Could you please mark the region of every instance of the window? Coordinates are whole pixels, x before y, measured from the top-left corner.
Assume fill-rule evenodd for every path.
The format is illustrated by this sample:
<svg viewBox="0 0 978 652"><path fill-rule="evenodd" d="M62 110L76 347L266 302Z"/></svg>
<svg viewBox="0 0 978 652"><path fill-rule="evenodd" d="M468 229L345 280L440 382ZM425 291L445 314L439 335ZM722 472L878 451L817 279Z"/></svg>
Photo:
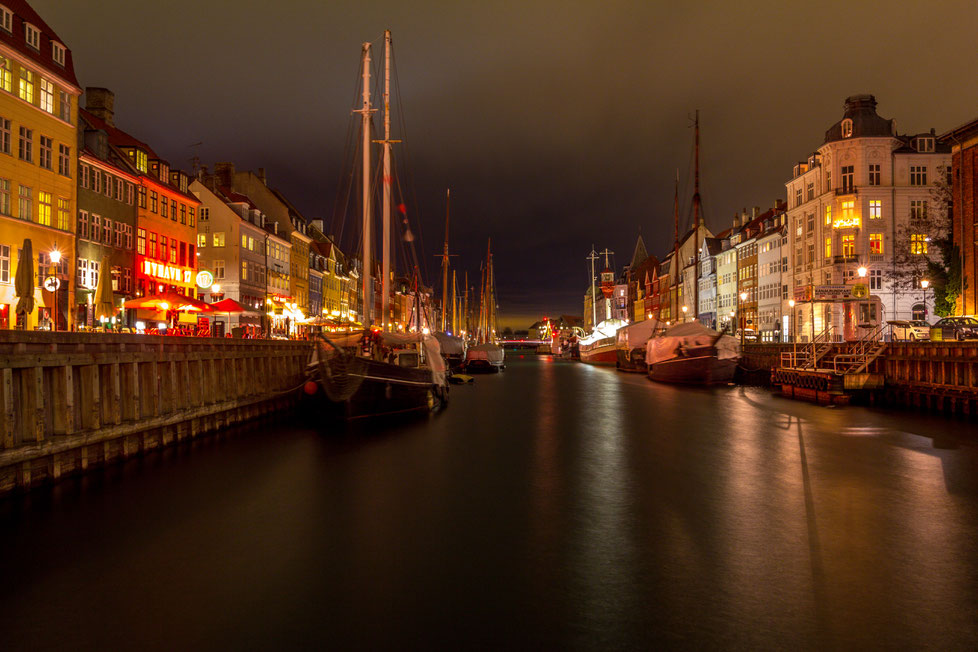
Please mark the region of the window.
<svg viewBox="0 0 978 652"><path fill-rule="evenodd" d="M88 277L88 259L78 258L76 261L76 284L80 287L87 287Z"/></svg>
<svg viewBox="0 0 978 652"><path fill-rule="evenodd" d="M917 140L917 150L920 152L933 152L935 148L935 139L931 137L918 137Z"/></svg>
<svg viewBox="0 0 978 652"><path fill-rule="evenodd" d="M133 196L134 194L133 189L134 187L132 183L126 183L126 203L132 206L133 202Z"/></svg>
<svg viewBox="0 0 978 652"><path fill-rule="evenodd" d="M194 244L188 244L188 266L192 268L196 268L196 257L195 248Z"/></svg>
<svg viewBox="0 0 978 652"><path fill-rule="evenodd" d="M105 181L104 188L104 193L106 196L111 198L113 194L114 177L107 173L105 173L104 177Z"/></svg>
<svg viewBox="0 0 978 652"><path fill-rule="evenodd" d="M214 260L213 263L213 275L215 280L223 280L225 271L224 264L224 260Z"/></svg>
<svg viewBox="0 0 978 652"><path fill-rule="evenodd" d="M198 248L205 248L207 241L207 233L201 233L197 235Z"/></svg>
<svg viewBox="0 0 978 652"><path fill-rule="evenodd" d="M81 239L89 239L89 220L88 211L80 210L78 214L77 227L77 237Z"/></svg>
<svg viewBox="0 0 978 652"><path fill-rule="evenodd" d="M168 256L168 237L160 234L159 242L159 246L157 250L156 258L160 259L165 261Z"/></svg>
<svg viewBox="0 0 978 652"><path fill-rule="evenodd" d="M212 245L215 247L225 247L225 236L224 232L214 232L213 234Z"/></svg>
<svg viewBox="0 0 978 652"><path fill-rule="evenodd" d="M187 262L187 244L181 241L179 244L179 259L178 264L182 266L186 266Z"/></svg>
<svg viewBox="0 0 978 652"><path fill-rule="evenodd" d="M842 174L842 192L850 192L854 191L854 168L853 164L848 166L842 166L841 170Z"/></svg>
<svg viewBox="0 0 978 652"><path fill-rule="evenodd" d="M90 169L88 165L81 164L79 167L79 181L80 185L84 188L88 188L90 184Z"/></svg>
<svg viewBox="0 0 978 652"><path fill-rule="evenodd" d="M90 260L89 263L88 287L92 289L97 288L100 268L100 264L98 261Z"/></svg>
<svg viewBox="0 0 978 652"><path fill-rule="evenodd" d="M8 93L12 92L12 79L11 64L10 60L0 56L0 88Z"/></svg>
<svg viewBox="0 0 978 652"><path fill-rule="evenodd" d="M808 200L813 200L815 195L814 190L814 182L809 182L806 187L806 195Z"/></svg>
<svg viewBox="0 0 978 652"><path fill-rule="evenodd" d="M200 209L200 222L209 221L209 208L201 206Z"/></svg>
<svg viewBox="0 0 978 652"><path fill-rule="evenodd" d="M70 176L70 147L59 143L58 173L64 176Z"/></svg>
<svg viewBox="0 0 978 652"><path fill-rule="evenodd" d="M869 186L877 186L881 185L881 168L880 164L869 164Z"/></svg>
<svg viewBox="0 0 978 652"><path fill-rule="evenodd" d="M145 209L147 206L147 201L146 196L147 192L145 186L140 186L138 189L138 206Z"/></svg>
<svg viewBox="0 0 978 652"><path fill-rule="evenodd" d="M39 202L39 208L38 212L37 223L42 225L51 226L52 210L52 197L50 193L42 191L40 191L38 196Z"/></svg>
<svg viewBox="0 0 978 652"><path fill-rule="evenodd" d="M915 186L923 186L927 184L927 171L926 166L910 166L910 185Z"/></svg>
<svg viewBox="0 0 978 652"><path fill-rule="evenodd" d="M39 163L40 167L50 170L52 167L52 156L53 142L51 138L42 135L39 138Z"/></svg>
<svg viewBox="0 0 978 652"><path fill-rule="evenodd" d="M841 209L842 207L840 218L833 223L834 228L856 227L860 226L860 220L855 214L855 200L848 200L841 203Z"/></svg>
<svg viewBox="0 0 978 652"><path fill-rule="evenodd" d="M40 80L40 108L45 111L52 114L54 113L54 86L52 82L42 77Z"/></svg>
<svg viewBox="0 0 978 652"><path fill-rule="evenodd" d="M59 91L59 117L66 122L71 122L71 95L64 91Z"/></svg>
<svg viewBox="0 0 978 652"><path fill-rule="evenodd" d="M150 197L149 208L151 212L156 213L158 212L158 193L155 191L150 191Z"/></svg>
<svg viewBox="0 0 978 652"><path fill-rule="evenodd" d="M926 235L922 234L911 234L910 249L910 253L914 255L924 255L928 253L928 239Z"/></svg>
<svg viewBox="0 0 978 652"><path fill-rule="evenodd" d="M883 233L871 233L869 236L870 254L876 254L878 255L883 254Z"/></svg>
<svg viewBox="0 0 978 652"><path fill-rule="evenodd" d="M883 283L882 270L878 269L871 269L870 272L870 290L878 290L882 289Z"/></svg>
<svg viewBox="0 0 978 652"><path fill-rule="evenodd" d="M855 236L851 234L843 235L842 240L842 255L846 258L851 258L855 256Z"/></svg>
<svg viewBox="0 0 978 652"><path fill-rule="evenodd" d="M96 193L102 193L102 171L96 168L92 172L92 182L91 189Z"/></svg>
<svg viewBox="0 0 978 652"><path fill-rule="evenodd" d="M170 245L170 251L169 262L175 264L177 263L178 259L178 254L177 241L171 238Z"/></svg>
<svg viewBox="0 0 978 652"><path fill-rule="evenodd" d="M125 184L122 179L116 177L114 185L115 188L114 197L117 201L124 201L125 188Z"/></svg>
<svg viewBox="0 0 978 652"><path fill-rule="evenodd" d="M146 255L152 258L157 258L157 234L154 232L149 232L149 247L146 253Z"/></svg>
<svg viewBox="0 0 978 652"><path fill-rule="evenodd" d="M170 200L170 216L173 221L177 221L177 202L174 200ZM165 197L164 202L165 204Z"/></svg>
<svg viewBox="0 0 978 652"><path fill-rule="evenodd" d="M0 6L0 27L7 32L12 34L12 22L13 14L6 7Z"/></svg>
<svg viewBox="0 0 978 652"><path fill-rule="evenodd" d="M853 124L852 120L847 118L842 121L841 126L841 132L843 138L848 138L852 136L853 130Z"/></svg>
<svg viewBox="0 0 978 652"><path fill-rule="evenodd" d="M910 219L913 221L921 221L927 218L927 200L910 200Z"/></svg>
<svg viewBox="0 0 978 652"><path fill-rule="evenodd" d="M132 269L127 267L123 271L123 291L127 293L131 293L132 289Z"/></svg>
<svg viewBox="0 0 978 652"><path fill-rule="evenodd" d="M148 156L146 152L139 150L135 150L135 161L137 169L145 174L148 170Z"/></svg>
<svg viewBox="0 0 978 652"><path fill-rule="evenodd" d="M146 255L146 230L142 228L137 228L137 253L142 255Z"/></svg>
<svg viewBox="0 0 978 652"><path fill-rule="evenodd" d="M125 243L124 245L127 250L132 250L133 244L133 229L132 225L127 224L125 227Z"/></svg>
<svg viewBox="0 0 978 652"><path fill-rule="evenodd" d="M242 233L241 238L241 247L246 249L247 247L247 242L248 240L247 235Z"/></svg>
<svg viewBox="0 0 978 652"><path fill-rule="evenodd" d="M830 205L825 207L825 225L832 225L832 208Z"/></svg>
<svg viewBox="0 0 978 652"><path fill-rule="evenodd" d="M807 233L814 233L815 221L815 215L816 214L812 213L807 215Z"/></svg>
<svg viewBox="0 0 978 652"><path fill-rule="evenodd" d="M824 253L825 258L831 258L832 254L832 238L830 237L825 238Z"/></svg>
<svg viewBox="0 0 978 652"><path fill-rule="evenodd" d="M187 209L186 205L181 203L180 206L180 223L186 226L187 222Z"/></svg>
<svg viewBox="0 0 978 652"><path fill-rule="evenodd" d="M19 97L32 105L34 100L34 73L22 67L21 66L21 71L19 87Z"/></svg>
<svg viewBox="0 0 978 652"><path fill-rule="evenodd" d="M40 50L40 31L34 26L26 22L24 23L25 29L25 39L28 45L36 50Z"/></svg>
<svg viewBox="0 0 978 652"><path fill-rule="evenodd" d="M168 217L168 202L165 196L162 199L160 210L161 217L166 218ZM154 198L155 192L151 196L151 204L154 203Z"/></svg>
<svg viewBox="0 0 978 652"><path fill-rule="evenodd" d="M109 218L103 218L103 232L102 239L103 243L107 245L111 245L112 243L113 221Z"/></svg>
<svg viewBox="0 0 978 652"><path fill-rule="evenodd" d="M33 135L31 130L22 126L19 129L19 159L28 162L33 162L32 151L32 141Z"/></svg>
<svg viewBox="0 0 978 652"><path fill-rule="evenodd" d="M33 219L33 203L32 188L21 185L19 188L19 210L18 217L23 220L32 221Z"/></svg>
<svg viewBox="0 0 978 652"><path fill-rule="evenodd" d="M10 120L4 118L0 118L0 152L7 154L11 154L11 124Z"/></svg>
<svg viewBox="0 0 978 652"><path fill-rule="evenodd" d="M67 198L59 197L57 205L57 228L64 231L70 231L70 200Z"/></svg>
<svg viewBox="0 0 978 652"><path fill-rule="evenodd" d="M58 64L63 67L65 64L65 58L66 50L64 46L59 43L52 41L52 57L54 61Z"/></svg>
<svg viewBox="0 0 978 652"><path fill-rule="evenodd" d="M10 195L11 187L11 181L8 179L0 179L0 215L11 216L11 199Z"/></svg>
<svg viewBox="0 0 978 652"><path fill-rule="evenodd" d="M114 240L113 245L118 248L123 248L125 228L126 226L123 222L116 221L115 224Z"/></svg>
<svg viewBox="0 0 978 652"><path fill-rule="evenodd" d="M0 245L0 283L10 284L10 249L8 245Z"/></svg>
<svg viewBox="0 0 978 652"><path fill-rule="evenodd" d="M119 291L121 282L121 266L113 266L111 269L111 286L113 291Z"/></svg>
<svg viewBox="0 0 978 652"><path fill-rule="evenodd" d="M101 238L102 219L100 215L95 214L91 214L90 219L91 224L90 239L94 242L99 242Z"/></svg>
<svg viewBox="0 0 978 652"><path fill-rule="evenodd" d="M876 219L882 219L882 200L869 200L869 217L871 220Z"/></svg>
<svg viewBox="0 0 978 652"><path fill-rule="evenodd" d="M801 187L797 187L795 194L795 205L800 206L803 202L803 191Z"/></svg>
<svg viewBox="0 0 978 652"><path fill-rule="evenodd" d="M189 227L195 227L196 225L195 211L195 207L190 206L189 209Z"/></svg>
<svg viewBox="0 0 978 652"><path fill-rule="evenodd" d="M815 247L814 243L810 243L807 247L807 263L813 263L815 256Z"/></svg>
<svg viewBox="0 0 978 652"><path fill-rule="evenodd" d="M832 183L832 178L831 169L826 168L826 188L831 189L833 188Z"/></svg>

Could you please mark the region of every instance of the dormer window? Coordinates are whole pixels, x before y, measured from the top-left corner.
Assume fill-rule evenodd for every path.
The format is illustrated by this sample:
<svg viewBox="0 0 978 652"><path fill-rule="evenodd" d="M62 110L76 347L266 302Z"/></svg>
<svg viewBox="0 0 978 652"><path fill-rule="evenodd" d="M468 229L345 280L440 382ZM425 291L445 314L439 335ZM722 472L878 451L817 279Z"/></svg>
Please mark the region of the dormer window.
<svg viewBox="0 0 978 652"><path fill-rule="evenodd" d="M40 31L34 26L26 22L24 23L25 29L25 39L28 45L36 50L40 51Z"/></svg>
<svg viewBox="0 0 978 652"><path fill-rule="evenodd" d="M143 173L147 173L148 167L148 156L146 152L136 149L131 152L133 152L132 157L138 170Z"/></svg>
<svg viewBox="0 0 978 652"><path fill-rule="evenodd" d="M52 57L55 62L59 65L63 67L65 66L65 60L66 50L64 46L56 42L52 42Z"/></svg>
<svg viewBox="0 0 978 652"><path fill-rule="evenodd" d="M931 137L917 137L917 151L922 152L933 152L935 149L935 139Z"/></svg>
<svg viewBox="0 0 978 652"><path fill-rule="evenodd" d="M853 128L853 124L851 119L846 119L842 121L841 126L842 138L848 138L852 136Z"/></svg>
<svg viewBox="0 0 978 652"><path fill-rule="evenodd" d="M0 4L0 27L8 33L12 34L12 21L13 15L11 11Z"/></svg>

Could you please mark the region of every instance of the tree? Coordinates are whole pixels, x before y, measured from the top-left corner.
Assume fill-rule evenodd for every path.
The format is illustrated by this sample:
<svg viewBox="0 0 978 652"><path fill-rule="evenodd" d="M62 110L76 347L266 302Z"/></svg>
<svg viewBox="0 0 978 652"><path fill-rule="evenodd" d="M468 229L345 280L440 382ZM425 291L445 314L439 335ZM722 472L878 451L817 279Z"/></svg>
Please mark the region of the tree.
<svg viewBox="0 0 978 652"><path fill-rule="evenodd" d="M953 241L951 225L951 202L952 196L949 167L940 167L930 193L931 201L912 206L909 221L897 226L893 255L894 266L891 279L897 290L908 292L922 290L921 281L926 279L933 293L935 314L943 317L954 314L957 300L962 290L962 281L959 250Z"/></svg>

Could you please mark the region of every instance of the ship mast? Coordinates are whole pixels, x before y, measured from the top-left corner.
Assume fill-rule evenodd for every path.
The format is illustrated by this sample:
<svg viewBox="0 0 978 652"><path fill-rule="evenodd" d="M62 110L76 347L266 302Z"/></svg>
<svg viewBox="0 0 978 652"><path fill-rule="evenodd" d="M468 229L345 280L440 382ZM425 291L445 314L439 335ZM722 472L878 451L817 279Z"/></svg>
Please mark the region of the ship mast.
<svg viewBox="0 0 978 652"><path fill-rule="evenodd" d="M370 152L371 138L370 117L373 112L370 106L370 42L363 43L362 57L363 64L362 73L362 96L363 104L362 109L355 111L362 114L363 161L362 182L362 212L362 316L364 328L369 328L372 323L372 307L373 301L371 247L371 200L370 185L371 167Z"/></svg>
<svg viewBox="0 0 978 652"><path fill-rule="evenodd" d="M452 312L451 331L453 335L457 336L458 326L458 303L456 289L457 273L453 268L452 273Z"/></svg>
<svg viewBox="0 0 978 652"><path fill-rule="evenodd" d="M443 291L441 317L441 332L446 332L446 318L448 302L448 278L449 256L449 243L448 245L449 231L450 199L450 189L446 189L446 210L445 233L442 261Z"/></svg>
<svg viewBox="0 0 978 652"><path fill-rule="evenodd" d="M391 272L390 268L391 220L391 194L392 188L391 165L390 114L390 72L391 34L390 30L385 30L385 75L384 98L384 131L383 150L383 219L382 234L383 238L382 253L382 296L381 300L382 312L381 324L384 331L388 331L390 310L389 304L390 294L390 280Z"/></svg>
<svg viewBox="0 0 978 652"><path fill-rule="evenodd" d="M693 277L694 299L692 308L694 319L698 319L698 311L699 245L700 200L699 185L699 157L700 147L699 128L698 109L695 113L695 153L693 205L694 213L694 270Z"/></svg>
<svg viewBox="0 0 978 652"><path fill-rule="evenodd" d="M676 302L676 309L674 310L670 299L670 320L675 320L677 315L679 303L678 290L679 268L679 215L678 198L679 172L677 168L674 198L674 220L675 224L674 239L674 255L673 259L674 277L672 281L673 292L671 294L675 296Z"/></svg>
<svg viewBox="0 0 978 652"><path fill-rule="evenodd" d="M590 261L591 265L591 284L592 296L591 294L592 302L592 331L596 326L596 298L595 279L594 262L598 257L598 255L592 244L592 251L586 259Z"/></svg>

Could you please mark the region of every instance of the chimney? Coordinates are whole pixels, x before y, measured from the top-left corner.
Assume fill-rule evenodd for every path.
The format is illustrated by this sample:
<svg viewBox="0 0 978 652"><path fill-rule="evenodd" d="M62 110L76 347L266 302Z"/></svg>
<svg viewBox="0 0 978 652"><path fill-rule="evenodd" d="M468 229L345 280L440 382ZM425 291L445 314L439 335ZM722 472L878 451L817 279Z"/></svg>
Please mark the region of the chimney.
<svg viewBox="0 0 978 652"><path fill-rule="evenodd" d="M733 219L733 229L735 230L739 228L740 224L740 218L739 213L735 212Z"/></svg>
<svg viewBox="0 0 978 652"><path fill-rule="evenodd" d="M320 219L312 220L311 224L322 233L325 234L324 224L324 220Z"/></svg>
<svg viewBox="0 0 978 652"><path fill-rule="evenodd" d="M760 207L758 206L754 206L752 210L752 218L756 218L760 213Z"/></svg>
<svg viewBox="0 0 978 652"><path fill-rule="evenodd" d="M114 127L114 93L106 88L96 87L86 87L85 92L86 104L85 109L103 121L111 127Z"/></svg>
<svg viewBox="0 0 978 652"><path fill-rule="evenodd" d="M257 176L262 183L267 186L267 180L265 170L264 168L257 168Z"/></svg>
<svg viewBox="0 0 978 652"><path fill-rule="evenodd" d="M215 165L215 174L218 179L218 184L232 188L234 184L235 168L234 164L230 162L217 162Z"/></svg>

